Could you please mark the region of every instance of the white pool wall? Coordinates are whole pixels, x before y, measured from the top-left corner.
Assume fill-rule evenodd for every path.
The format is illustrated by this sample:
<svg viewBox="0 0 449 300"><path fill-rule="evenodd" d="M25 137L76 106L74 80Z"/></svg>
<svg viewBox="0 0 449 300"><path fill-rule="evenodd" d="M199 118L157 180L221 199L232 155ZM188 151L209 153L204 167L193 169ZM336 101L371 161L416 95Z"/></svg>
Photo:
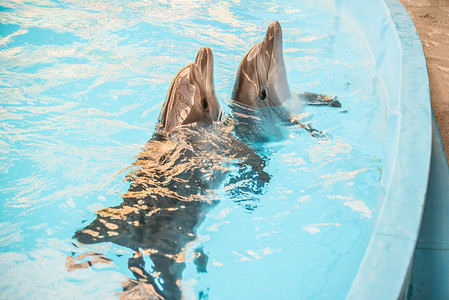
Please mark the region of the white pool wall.
<svg viewBox="0 0 449 300"><path fill-rule="evenodd" d="M362 262L346 299L397 299L403 289L413 256L421 222L426 194L430 163L432 131L431 118L431 108L427 67L422 45L413 23L407 11L398 0L333 0L334 13L357 30L370 48L375 65L377 76L384 86L388 121L381 184L384 192L379 196L381 204L374 231Z"/></svg>

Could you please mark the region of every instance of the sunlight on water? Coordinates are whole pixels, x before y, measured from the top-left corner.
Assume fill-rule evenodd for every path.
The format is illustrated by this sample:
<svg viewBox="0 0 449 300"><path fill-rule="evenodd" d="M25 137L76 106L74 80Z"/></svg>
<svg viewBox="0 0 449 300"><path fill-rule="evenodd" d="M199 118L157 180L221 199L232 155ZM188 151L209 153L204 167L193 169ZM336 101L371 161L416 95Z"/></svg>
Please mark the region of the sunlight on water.
<svg viewBox="0 0 449 300"><path fill-rule="evenodd" d="M343 299L351 285L373 229L380 203L379 188L382 166L382 150L386 126L383 90L374 72L374 64L363 40L342 20L335 17L326 1L275 2L235 1L16 1L4 0L0 5L0 183L1 216L0 221L0 296L6 299L114 298L151 293L152 285L135 274L152 274L157 290L163 285L164 274L158 274L154 265L161 261L143 239L145 232L133 232L133 237L117 230L126 222L118 221L117 213L133 219L145 209L125 211L122 197L138 198L125 180L127 175L146 189L144 194L172 197L203 197L200 206L169 208L166 217L192 223L180 250L174 253L159 251L180 265L179 285L186 299L305 299L310 297ZM171 141L155 148L143 148L154 135L158 115L173 77L183 67L194 60L199 47L210 46L214 54L215 89L226 114L231 115L229 101L238 65L248 49L263 39L267 26L277 19L283 28L285 62L291 90L296 94L306 91L339 97L342 108L290 104L292 116L324 133L325 138L315 138L298 125L263 124L263 133L276 138L263 141L239 139L249 145L240 144L232 135L227 124L195 140L195 160L176 161L191 145ZM111 238L82 243L73 236L97 220ZM265 161L270 180L254 183L254 172L263 177L261 172L238 163L253 155L251 148ZM183 173L198 171L204 175L194 189L191 183L177 182ZM135 169L144 158L155 163L150 171ZM186 213L176 213L184 209L199 219L192 222ZM155 168L162 177L151 177ZM88 233L92 236L99 233L92 227Z"/></svg>

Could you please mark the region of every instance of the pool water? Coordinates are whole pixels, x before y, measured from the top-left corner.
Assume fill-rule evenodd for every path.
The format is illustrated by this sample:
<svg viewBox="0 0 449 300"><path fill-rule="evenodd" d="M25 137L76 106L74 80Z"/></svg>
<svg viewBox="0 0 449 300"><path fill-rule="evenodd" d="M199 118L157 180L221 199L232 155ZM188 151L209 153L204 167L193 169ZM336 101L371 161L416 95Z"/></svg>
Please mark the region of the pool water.
<svg viewBox="0 0 449 300"><path fill-rule="evenodd" d="M355 275L373 230L380 202L380 182L386 124L384 90L374 72L374 62L362 36L333 14L329 1L274 2L206 1L48 1L18 2L5 0L0 7L0 119L0 199L1 203L0 230L0 296L5 299L18 298L118 298L123 291L123 283L136 279L128 267L128 259L135 254L131 249L111 243L82 245L72 236L96 218L96 212L104 208L118 206L130 185L124 179L136 157L154 132L158 115L173 77L186 64L193 61L199 47L210 46L214 54L215 88L227 116L233 113L228 106L238 64L250 47L263 39L267 25L277 19L283 28L285 62L291 90L297 93L306 91L338 96L342 108L300 105L292 105L292 115L326 134L324 139L313 137L299 126L280 126L283 138L264 143L249 143L266 162L265 170L271 178L262 193L236 195L225 181L215 192L216 203L196 230L196 239L187 245L181 285L186 299L271 299L344 298ZM206 272L199 272L194 259L196 249L201 249L208 258ZM152 260L144 255L146 271L151 272Z"/></svg>

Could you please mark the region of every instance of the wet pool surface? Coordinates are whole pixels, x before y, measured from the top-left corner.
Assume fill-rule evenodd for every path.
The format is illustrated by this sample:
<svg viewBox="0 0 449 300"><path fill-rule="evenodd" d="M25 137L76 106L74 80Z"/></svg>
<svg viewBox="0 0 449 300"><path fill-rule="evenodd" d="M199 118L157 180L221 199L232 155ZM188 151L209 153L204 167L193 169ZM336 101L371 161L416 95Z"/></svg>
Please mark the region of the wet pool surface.
<svg viewBox="0 0 449 300"><path fill-rule="evenodd" d="M193 61L200 46L210 46L214 54L215 89L227 117L233 114L228 105L238 65L247 51L264 37L267 25L277 19L283 28L285 62L291 91L298 93L306 91L338 96L342 108L311 106L294 103L289 107L293 116L323 132L324 138L313 137L300 126L274 125L283 134L270 141L244 141L265 161L270 180L255 189L247 189L247 181L231 180L242 173L235 161L229 164L226 174L207 194L209 206L177 259L183 268L180 285L186 299L269 299L344 298L355 275L374 226L378 209L386 119L383 89L374 73L374 64L362 37L335 16L326 2L306 1L294 5L280 1L259 4L254 2L198 1L76 2L51 1L25 2L3 1L0 9L1 127L0 194L2 213L0 219L0 265L2 275L0 294L2 298L113 298L136 295L128 292L138 279L128 261L137 254L132 248L113 242L82 244L73 236L96 220L98 212L120 206L130 184L123 179L135 169L129 169L155 131L158 115L173 77L182 67ZM163 285L146 248L137 251L143 262L139 268L152 276L158 289ZM142 279L137 293L146 293Z"/></svg>

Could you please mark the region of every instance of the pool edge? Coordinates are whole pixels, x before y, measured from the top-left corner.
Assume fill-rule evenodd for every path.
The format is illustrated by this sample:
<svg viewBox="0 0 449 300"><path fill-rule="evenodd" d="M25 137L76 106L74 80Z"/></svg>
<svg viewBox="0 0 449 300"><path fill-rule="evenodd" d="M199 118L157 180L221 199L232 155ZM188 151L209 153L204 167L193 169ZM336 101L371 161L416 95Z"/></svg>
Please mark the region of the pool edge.
<svg viewBox="0 0 449 300"><path fill-rule="evenodd" d="M397 299L404 287L411 265L422 219L430 166L432 132L430 94L427 67L422 45L411 17L399 0L380 0L366 1L334 0L335 13L351 22L366 35L375 62L377 75L382 79L385 88L388 118L387 133L384 151L385 156L381 183L384 193L380 196L381 204L375 227L363 259L349 291L346 299Z"/></svg>

